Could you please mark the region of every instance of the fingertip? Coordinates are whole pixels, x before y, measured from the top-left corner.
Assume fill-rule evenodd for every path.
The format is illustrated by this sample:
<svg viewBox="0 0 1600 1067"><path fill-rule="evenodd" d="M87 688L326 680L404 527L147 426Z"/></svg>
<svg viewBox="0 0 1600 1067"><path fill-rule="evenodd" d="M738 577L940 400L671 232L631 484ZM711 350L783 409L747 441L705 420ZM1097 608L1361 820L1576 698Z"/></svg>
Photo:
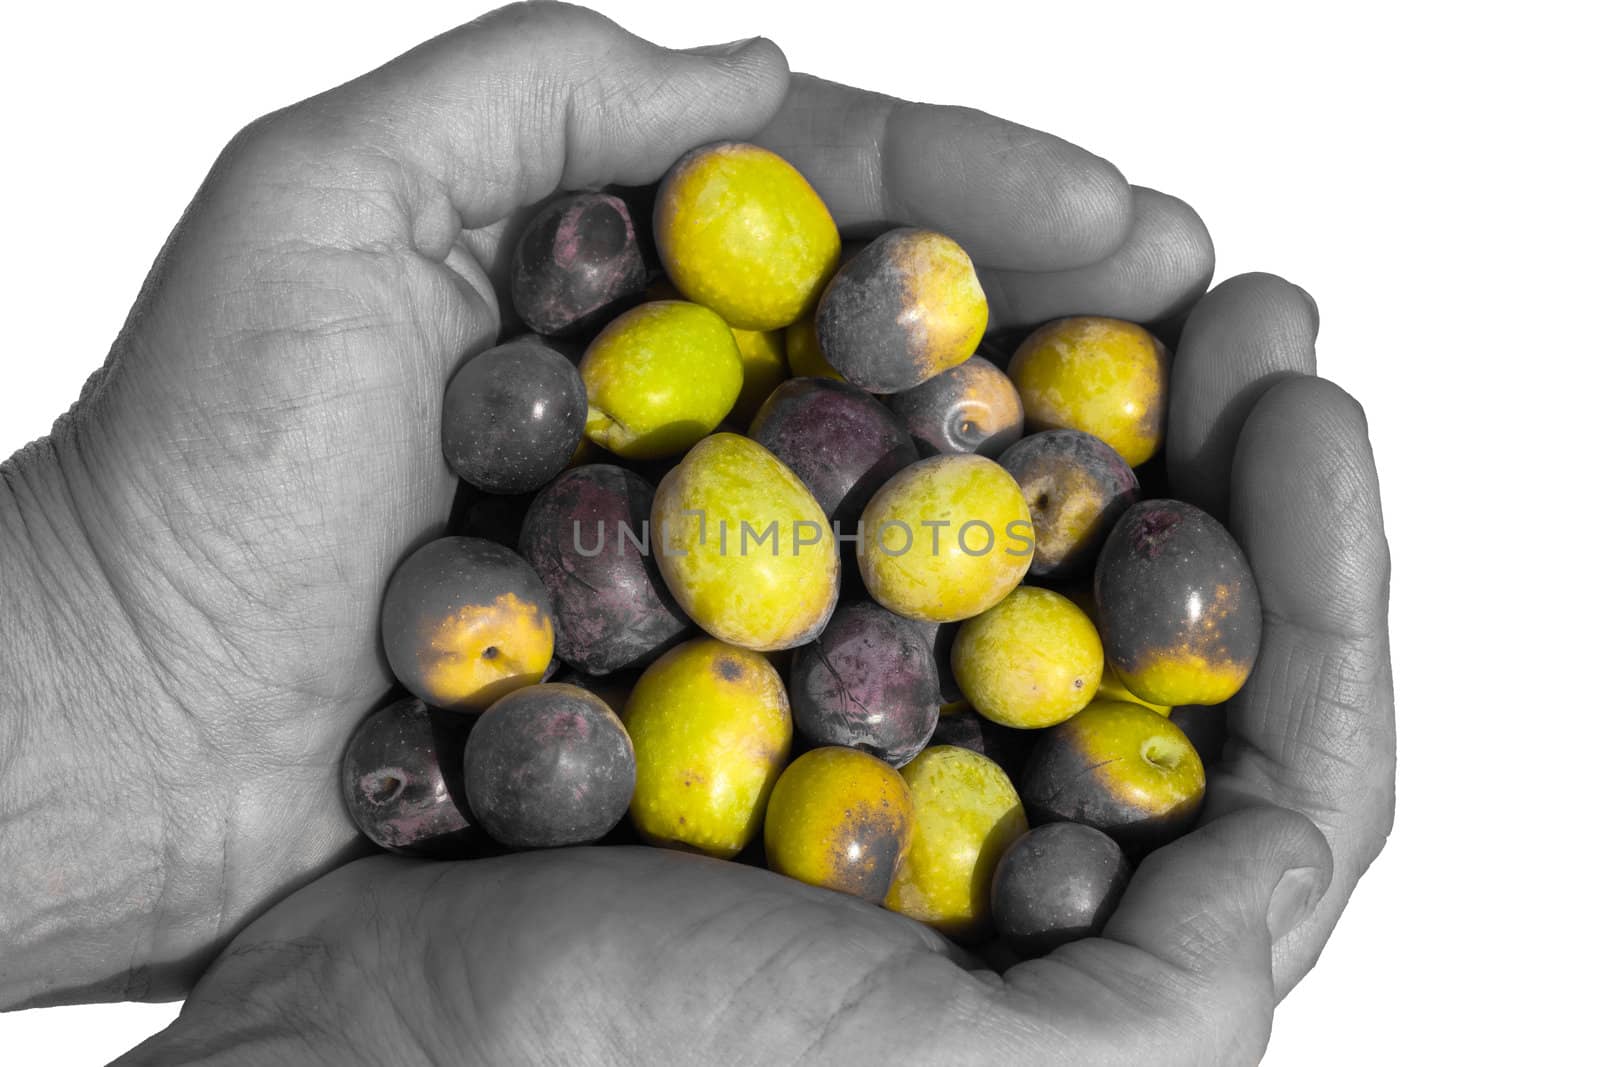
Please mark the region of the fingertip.
<svg viewBox="0 0 1600 1067"><path fill-rule="evenodd" d="M1286 376L1275 381L1265 389L1244 423L1273 421L1275 432L1296 432L1297 427L1304 427L1308 432L1333 443L1348 445L1367 442L1368 423L1364 407L1354 396L1329 379L1312 374Z"/></svg>
<svg viewBox="0 0 1600 1067"><path fill-rule="evenodd" d="M1270 891L1284 872L1293 868L1311 868L1322 872L1323 887L1331 876L1333 858L1325 835L1309 817L1295 810L1258 801L1237 806L1220 815L1208 818L1189 833L1147 857L1138 869L1142 872L1153 864L1157 875L1190 869L1194 860L1224 861L1229 870L1257 888Z"/></svg>
<svg viewBox="0 0 1600 1067"><path fill-rule="evenodd" d="M676 50L678 55L710 60L729 75L746 80L772 104L763 116L763 125L775 114L787 89L790 70L786 54L775 41L760 35L720 44Z"/></svg>
<svg viewBox="0 0 1600 1067"><path fill-rule="evenodd" d="M1189 280L1189 289L1172 302L1176 306L1191 304L1204 294L1215 273L1215 245L1208 228L1198 212L1186 201L1158 190L1134 186L1135 203L1140 211L1158 221L1160 230L1166 237L1161 247L1164 258L1173 264L1172 273Z"/></svg>
<svg viewBox="0 0 1600 1067"><path fill-rule="evenodd" d="M1184 315L1207 290L1214 268L1214 246L1204 222L1193 208L1182 200L1156 190L1134 186L1131 191L1132 225L1121 245L1107 257L1087 266L1060 272L982 270L981 276L992 305L991 320L998 325L1033 325L1052 318L1078 314L1102 315L1143 323L1159 323Z"/></svg>
<svg viewBox="0 0 1600 1067"><path fill-rule="evenodd" d="M949 232L980 265L1008 270L1053 271L1082 267L1108 257L1125 243L1133 223L1132 191L1120 171L1109 162L1061 138L969 108L896 101L888 111L882 136L881 209L887 217Z"/></svg>
<svg viewBox="0 0 1600 1067"><path fill-rule="evenodd" d="M1286 377L1315 374L1315 311L1300 288L1272 274L1252 273L1228 278L1199 299L1185 322L1174 361L1166 446L1169 475L1175 492L1220 516L1227 514L1230 486L1229 477L1241 425L1267 388Z"/></svg>
<svg viewBox="0 0 1600 1067"><path fill-rule="evenodd" d="M1320 310L1316 301L1310 292L1302 286L1294 285L1310 309L1313 335L1318 334L1320 327Z"/></svg>

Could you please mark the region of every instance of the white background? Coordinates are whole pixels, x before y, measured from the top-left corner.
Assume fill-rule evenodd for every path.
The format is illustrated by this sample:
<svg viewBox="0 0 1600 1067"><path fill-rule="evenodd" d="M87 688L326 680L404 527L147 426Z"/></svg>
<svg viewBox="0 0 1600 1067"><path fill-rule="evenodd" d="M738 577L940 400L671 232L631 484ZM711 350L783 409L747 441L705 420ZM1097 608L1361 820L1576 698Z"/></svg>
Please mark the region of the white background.
<svg viewBox="0 0 1600 1067"><path fill-rule="evenodd" d="M1578 1035L1592 1009L1594 787L1594 494L1586 481L1597 351L1590 325L1596 284L1592 84L1573 5L1516 4L1493 18L1467 13L1479 5L1087 4L987 0L960 8L826 0L787 5L604 0L597 6L636 32L674 47L765 34L782 44L795 68L907 97L975 106L1067 137L1116 162L1131 180L1183 196L1207 219L1218 248L1218 276L1268 269L1307 287L1321 304L1320 368L1364 401L1379 459L1394 563L1392 627L1400 726L1399 813L1391 844L1361 886L1317 969L1281 1007L1267 1064L1580 1062L1593 1048ZM478 0L276 0L275 4L119 3L34 4L9 15L0 81L4 339L0 346L0 456L46 431L108 349L157 250L222 144L248 119L347 79L481 11ZM61 1008L0 1016L0 1059L11 1064L100 1064L170 1021L176 1005Z"/></svg>

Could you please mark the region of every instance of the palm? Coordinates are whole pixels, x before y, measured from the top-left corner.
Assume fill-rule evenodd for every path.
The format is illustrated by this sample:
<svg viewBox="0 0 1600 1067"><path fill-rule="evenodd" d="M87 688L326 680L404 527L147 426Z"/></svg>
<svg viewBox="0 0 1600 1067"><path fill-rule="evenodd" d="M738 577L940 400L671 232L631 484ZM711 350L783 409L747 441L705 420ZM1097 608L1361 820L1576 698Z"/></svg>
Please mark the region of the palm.
<svg viewBox="0 0 1600 1067"><path fill-rule="evenodd" d="M500 325L483 269L465 250L468 240L492 241L501 227L453 237L445 263L412 249L400 214L361 229L318 220L358 217L362 193L322 189L298 175L257 210L270 218L295 220L293 230L231 225L194 214L175 234L165 257L183 272L144 301L94 404L101 405L87 435L91 448L114 435L120 443L101 452L111 482L151 488L157 500L145 512L144 551L207 624L167 659L176 692L199 696L186 706L210 758L197 772L211 802L230 797L229 871L216 870L220 895L246 908L331 863L357 839L342 810L334 769L345 738L391 683L375 633L382 591L395 564L411 547L441 532L455 484L439 453L439 407L448 373L466 356L492 342ZM183 427L193 427L179 465L156 474L146 464ZM135 397L127 386L141 371L162 378L163 389ZM207 502L205 522L167 521L172 514L193 514L192 500ZM328 209L328 216L299 220L311 197ZM272 169L256 168L250 178L272 194ZM142 522L131 506L124 521Z"/></svg>

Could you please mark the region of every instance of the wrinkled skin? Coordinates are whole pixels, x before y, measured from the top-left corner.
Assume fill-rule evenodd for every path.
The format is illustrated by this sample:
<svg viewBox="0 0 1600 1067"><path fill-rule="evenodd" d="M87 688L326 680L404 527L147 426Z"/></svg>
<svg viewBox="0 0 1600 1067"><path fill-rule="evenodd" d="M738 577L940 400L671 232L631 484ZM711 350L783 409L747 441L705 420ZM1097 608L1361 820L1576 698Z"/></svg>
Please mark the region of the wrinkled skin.
<svg viewBox="0 0 1600 1067"><path fill-rule="evenodd" d="M1388 559L1366 426L1356 402L1314 374L1315 307L1291 285L1255 275L1233 280L1201 300L1209 329L1177 354L1173 402L1207 450L1167 453L1176 484L1222 486L1267 609L1260 670L1228 709L1234 744L1214 775L1201 828L1145 860L1101 938L994 975L905 919L751 868L647 849L569 849L452 866L381 857L345 864L361 847L338 802L338 755L357 722L388 690L374 625L385 579L406 551L441 531L454 487L438 448L438 409L450 370L500 336L506 239L520 208L558 188L649 183L689 147L718 138L754 138L798 163L849 237L907 221L950 233L978 262L996 326L1024 325L1083 307L1142 322L1180 316L1209 284L1212 248L1202 225L1179 200L1127 186L1112 166L1059 139L960 109L911 105L787 73L770 42L693 56L654 49L581 9L530 4L464 27L359 80L254 124L231 143L161 257L108 364L50 438L7 463L0 506L4 631L6 790L0 797L1 1005L183 994L206 972L179 1022L126 1061L166 1063L211 1051L218 1062L553 1061L667 1051L682 1061L848 1057L1229 1063L1259 1058L1276 1000L1309 969L1392 822L1394 746L1386 621ZM35 907L49 879L58 888L48 919ZM1040 204L1024 221L996 209Z"/></svg>

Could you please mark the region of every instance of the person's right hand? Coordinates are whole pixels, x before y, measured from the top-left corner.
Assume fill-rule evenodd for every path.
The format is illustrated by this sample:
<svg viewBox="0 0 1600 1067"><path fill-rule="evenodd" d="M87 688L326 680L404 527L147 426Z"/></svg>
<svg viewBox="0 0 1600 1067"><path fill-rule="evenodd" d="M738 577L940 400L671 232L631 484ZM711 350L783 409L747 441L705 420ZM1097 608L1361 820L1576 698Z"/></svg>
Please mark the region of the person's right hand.
<svg viewBox="0 0 1600 1067"><path fill-rule="evenodd" d="M1259 665L1229 711L1232 738L1213 773L1201 827L1144 859L1103 933L995 975L922 925L854 899L745 866L656 849L575 847L450 865L384 857L357 861L294 895L243 932L201 981L179 1021L123 1062L485 1063L914 1063L1233 1064L1258 1062L1269 1034L1275 1001L1312 965L1357 880L1382 846L1392 820L1394 747L1386 620L1388 562L1373 461L1360 408L1340 389L1310 375L1317 311L1301 290L1268 275L1237 277L1208 294L1189 319L1176 360L1169 467L1181 494L1227 510L1259 580L1266 624Z"/></svg>

